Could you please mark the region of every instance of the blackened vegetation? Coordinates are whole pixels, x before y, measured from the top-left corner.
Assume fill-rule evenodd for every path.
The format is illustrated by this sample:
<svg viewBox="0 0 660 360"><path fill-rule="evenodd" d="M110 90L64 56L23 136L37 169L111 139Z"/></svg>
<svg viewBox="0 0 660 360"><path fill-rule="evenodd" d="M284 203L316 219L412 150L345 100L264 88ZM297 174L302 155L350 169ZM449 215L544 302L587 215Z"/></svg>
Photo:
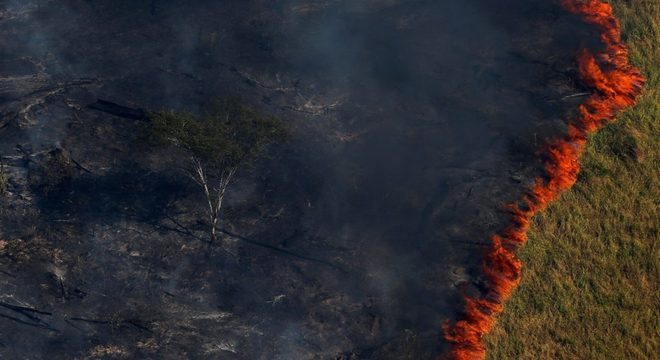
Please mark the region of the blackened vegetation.
<svg viewBox="0 0 660 360"><path fill-rule="evenodd" d="M2 158L0 156L0 196L4 195L6 193L7 185L7 181L8 181L5 164Z"/></svg>
<svg viewBox="0 0 660 360"><path fill-rule="evenodd" d="M551 2L538 0L494 5L488 1L330 1L326 0L228 1L23 1L0 4L0 47L7 58L0 68L0 146L7 188L0 200L0 300L0 358L287 359L427 359L441 351L439 322L457 315L462 291L479 291L478 261L487 236L509 221L501 205L514 198L538 171L533 151L545 138L565 129L561 117L575 109L582 91L573 81L575 51L593 35ZM242 102L227 102L229 93L241 96ZM210 107L206 105L215 95L225 100ZM209 229L217 229L215 241L209 244ZM153 113L141 109L168 109Z"/></svg>
<svg viewBox="0 0 660 360"><path fill-rule="evenodd" d="M38 161L31 161L28 182L35 192L39 193L44 197L54 196L54 193L63 192L68 188L74 174L74 166L69 155L65 150L59 148L47 152L38 157Z"/></svg>

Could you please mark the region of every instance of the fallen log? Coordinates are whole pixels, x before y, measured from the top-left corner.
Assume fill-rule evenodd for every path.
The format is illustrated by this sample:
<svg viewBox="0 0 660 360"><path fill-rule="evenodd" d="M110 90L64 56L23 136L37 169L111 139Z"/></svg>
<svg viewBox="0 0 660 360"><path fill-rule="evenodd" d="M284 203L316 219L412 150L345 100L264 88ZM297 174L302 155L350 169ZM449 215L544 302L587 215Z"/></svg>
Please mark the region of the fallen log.
<svg viewBox="0 0 660 360"><path fill-rule="evenodd" d="M0 317L3 318L14 321L18 323L26 325L40 328L56 332L59 332L59 330L51 327L51 325L34 314L42 315L47 316L52 316L52 312L43 311L36 309L23 306L15 305L3 302L0 302L0 307L7 309L16 313L22 316L28 320L18 318L7 314L0 313Z"/></svg>
<svg viewBox="0 0 660 360"><path fill-rule="evenodd" d="M98 99L95 103L88 105L89 108L110 114L120 117L132 119L137 120L148 120L147 113L143 109L126 107L106 100Z"/></svg>

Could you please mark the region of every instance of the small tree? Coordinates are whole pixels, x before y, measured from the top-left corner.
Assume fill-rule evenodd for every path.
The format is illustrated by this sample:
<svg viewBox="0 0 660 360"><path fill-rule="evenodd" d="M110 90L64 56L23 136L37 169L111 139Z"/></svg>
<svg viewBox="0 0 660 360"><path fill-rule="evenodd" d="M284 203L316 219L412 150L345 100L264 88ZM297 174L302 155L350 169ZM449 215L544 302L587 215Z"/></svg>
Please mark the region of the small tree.
<svg viewBox="0 0 660 360"><path fill-rule="evenodd" d="M225 98L216 100L200 116L187 111L163 111L150 113L151 133L158 139L183 149L189 153L191 161L189 175L200 187L207 200L211 243L217 240L217 228L221 215L224 197L236 173L240 167L258 158L270 143L285 138L287 130L283 122L276 118L263 115L254 109L247 106L239 98Z"/></svg>

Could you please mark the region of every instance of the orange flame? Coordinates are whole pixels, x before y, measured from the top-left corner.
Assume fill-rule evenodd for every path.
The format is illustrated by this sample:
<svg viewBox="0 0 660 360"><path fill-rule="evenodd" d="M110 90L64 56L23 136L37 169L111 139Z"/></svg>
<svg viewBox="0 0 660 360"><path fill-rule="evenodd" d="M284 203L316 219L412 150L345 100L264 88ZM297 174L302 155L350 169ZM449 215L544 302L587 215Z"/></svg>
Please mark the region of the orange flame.
<svg viewBox="0 0 660 360"><path fill-rule="evenodd" d="M492 244L483 261L483 272L488 285L487 293L481 297L465 296L465 307L462 317L453 325L445 323L443 327L445 340L451 345L450 351L443 358L461 360L484 359L486 354L483 338L492 328L498 315L503 311L503 305L520 282L522 264L515 254L515 250L526 242L531 218L576 182L579 169L579 158L585 147L588 134L593 133L611 121L617 112L634 104L642 89L644 79L639 70L629 65L628 50L621 42L620 24L614 16L612 6L597 0L562 0L562 6L568 11L582 17L584 21L599 28L604 49L595 56L586 49L578 54L579 75L583 83L592 88L593 94L579 107L577 116L569 123L567 135L550 141L543 150L545 176L537 179L519 203L507 206L512 216L511 223L501 232L492 236Z"/></svg>

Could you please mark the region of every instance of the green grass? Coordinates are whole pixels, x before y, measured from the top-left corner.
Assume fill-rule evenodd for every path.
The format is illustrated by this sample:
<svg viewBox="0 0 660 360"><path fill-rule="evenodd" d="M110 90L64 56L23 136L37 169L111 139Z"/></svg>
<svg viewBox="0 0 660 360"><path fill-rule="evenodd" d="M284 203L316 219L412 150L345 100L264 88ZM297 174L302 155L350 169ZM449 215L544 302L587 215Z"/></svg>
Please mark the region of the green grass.
<svg viewBox="0 0 660 360"><path fill-rule="evenodd" d="M643 97L635 107L620 115L617 122L593 136L582 161L583 169L578 183L547 210L535 218L528 245L519 253L525 264L522 283L507 306L495 329L487 338L490 359L656 359L660 354L660 300L659 283L660 253L658 239L660 188L660 134L658 122L660 115L660 0L611 0L623 26L624 38L630 49L632 62L642 69L648 80Z"/></svg>

